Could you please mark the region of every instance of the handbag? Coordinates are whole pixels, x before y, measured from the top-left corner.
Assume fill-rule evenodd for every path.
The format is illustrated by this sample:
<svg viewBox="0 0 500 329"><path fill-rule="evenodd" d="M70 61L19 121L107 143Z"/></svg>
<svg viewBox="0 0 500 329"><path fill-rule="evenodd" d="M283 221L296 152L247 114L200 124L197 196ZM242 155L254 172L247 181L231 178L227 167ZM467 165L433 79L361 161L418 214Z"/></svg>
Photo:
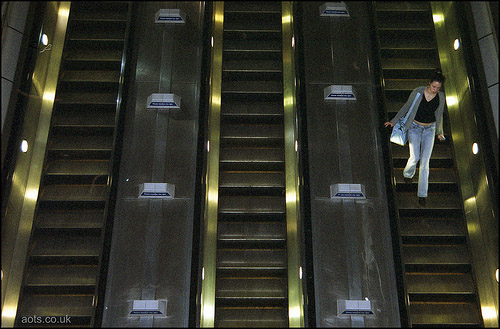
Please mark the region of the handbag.
<svg viewBox="0 0 500 329"><path fill-rule="evenodd" d="M413 102L411 107L405 116L399 119L399 120L394 126L391 135L390 140L391 142L396 144L402 146L406 145L407 141L408 141L407 132L405 129L405 125L407 121L409 116L412 111L417 100L420 95L418 92Z"/></svg>

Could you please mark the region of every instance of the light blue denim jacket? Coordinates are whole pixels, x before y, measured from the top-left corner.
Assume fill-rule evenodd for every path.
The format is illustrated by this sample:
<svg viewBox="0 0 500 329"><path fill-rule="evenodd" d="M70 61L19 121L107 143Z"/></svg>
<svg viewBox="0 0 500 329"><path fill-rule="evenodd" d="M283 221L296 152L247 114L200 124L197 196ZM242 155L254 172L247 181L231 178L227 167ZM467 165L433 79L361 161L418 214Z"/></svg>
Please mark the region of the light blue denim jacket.
<svg viewBox="0 0 500 329"><path fill-rule="evenodd" d="M407 101L394 117L389 121L395 124L398 122L401 117L405 116L407 112L410 108L418 92L420 94L414 106L413 110L408 119L405 125L405 132L410 128L416 114L425 90L427 86L422 86L414 89L411 93ZM441 91L438 92L439 98L439 105L435 112L436 122L436 135L443 134L443 122L442 120L445 102L445 94Z"/></svg>

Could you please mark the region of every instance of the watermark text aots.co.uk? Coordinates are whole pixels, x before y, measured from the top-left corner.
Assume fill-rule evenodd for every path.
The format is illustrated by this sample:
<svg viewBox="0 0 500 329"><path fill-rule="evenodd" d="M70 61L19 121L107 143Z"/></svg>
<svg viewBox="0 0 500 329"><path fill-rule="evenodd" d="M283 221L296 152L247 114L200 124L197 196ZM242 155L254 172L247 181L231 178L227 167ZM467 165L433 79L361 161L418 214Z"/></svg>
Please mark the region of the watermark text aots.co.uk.
<svg viewBox="0 0 500 329"><path fill-rule="evenodd" d="M21 317L21 324L71 324L71 317L66 315L67 316L40 316L34 315L32 316L25 316Z"/></svg>

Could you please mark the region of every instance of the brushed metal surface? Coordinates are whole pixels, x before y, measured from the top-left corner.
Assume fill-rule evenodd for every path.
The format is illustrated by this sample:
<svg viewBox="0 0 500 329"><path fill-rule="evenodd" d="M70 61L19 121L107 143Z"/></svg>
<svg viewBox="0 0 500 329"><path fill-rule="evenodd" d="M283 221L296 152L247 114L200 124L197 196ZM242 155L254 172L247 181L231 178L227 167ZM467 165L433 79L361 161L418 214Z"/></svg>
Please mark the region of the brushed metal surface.
<svg viewBox="0 0 500 329"><path fill-rule="evenodd" d="M356 325L373 326L399 326L399 311L390 234L390 228L385 189L382 159L383 155L378 123L375 92L372 88L373 60L370 45L375 40L370 36L369 17L366 3L346 2L351 18L333 17L319 17L318 8L324 3L316 2L301 2L305 80L311 209L316 327L348 327ZM363 299L368 296L374 306L375 317L366 316L362 322L337 316L337 299L351 299L351 289L357 288ZM367 201L353 201L352 207L344 207L343 202L330 200L330 186L337 183L357 183L365 185ZM357 100L325 102L323 89L333 84L353 86ZM354 235L358 243L358 249L348 249L353 244L346 239ZM349 276L359 276L359 285L349 284ZM349 266L349 262L359 262L358 269ZM340 150L350 150L346 154Z"/></svg>
<svg viewBox="0 0 500 329"><path fill-rule="evenodd" d="M148 325L164 327L187 327L189 320L189 298L191 291L191 266L197 143L198 139L198 117L200 104L203 20L204 2L147 2L137 3L137 10L134 14L136 22L133 32L135 41L131 56L135 61L132 83L128 92L129 96L124 125L123 145L110 259L102 327L134 327ZM167 318L155 318L151 323L140 322L139 318L127 318L129 301L149 296L153 299L168 299ZM167 182L175 185L175 200L158 200L138 199L138 186L145 182ZM173 93L181 97L181 110L166 112L146 109L146 99L153 93ZM181 27L154 23L155 13L162 8L178 8L186 14L187 20Z"/></svg>

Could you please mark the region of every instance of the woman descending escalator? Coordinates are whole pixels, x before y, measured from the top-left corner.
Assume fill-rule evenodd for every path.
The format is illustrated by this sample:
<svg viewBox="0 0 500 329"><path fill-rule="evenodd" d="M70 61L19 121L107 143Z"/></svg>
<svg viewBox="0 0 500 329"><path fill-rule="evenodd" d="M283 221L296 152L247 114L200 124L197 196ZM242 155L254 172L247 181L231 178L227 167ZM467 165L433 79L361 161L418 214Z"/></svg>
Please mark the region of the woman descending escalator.
<svg viewBox="0 0 500 329"><path fill-rule="evenodd" d="M409 115L404 127L408 137L410 156L404 169L403 174L405 183L411 183L412 179L415 174L418 161L420 160L418 187L417 197L420 205L425 206L428 189L429 164L435 140L435 134L440 141L446 140L443 134L443 114L445 102L445 96L444 92L440 91L445 80L441 71L437 70L429 77L429 82L428 86L421 86L414 89L411 93L407 101L394 117L391 120L384 123L385 128L389 126L393 127L408 111L412 111Z"/></svg>

